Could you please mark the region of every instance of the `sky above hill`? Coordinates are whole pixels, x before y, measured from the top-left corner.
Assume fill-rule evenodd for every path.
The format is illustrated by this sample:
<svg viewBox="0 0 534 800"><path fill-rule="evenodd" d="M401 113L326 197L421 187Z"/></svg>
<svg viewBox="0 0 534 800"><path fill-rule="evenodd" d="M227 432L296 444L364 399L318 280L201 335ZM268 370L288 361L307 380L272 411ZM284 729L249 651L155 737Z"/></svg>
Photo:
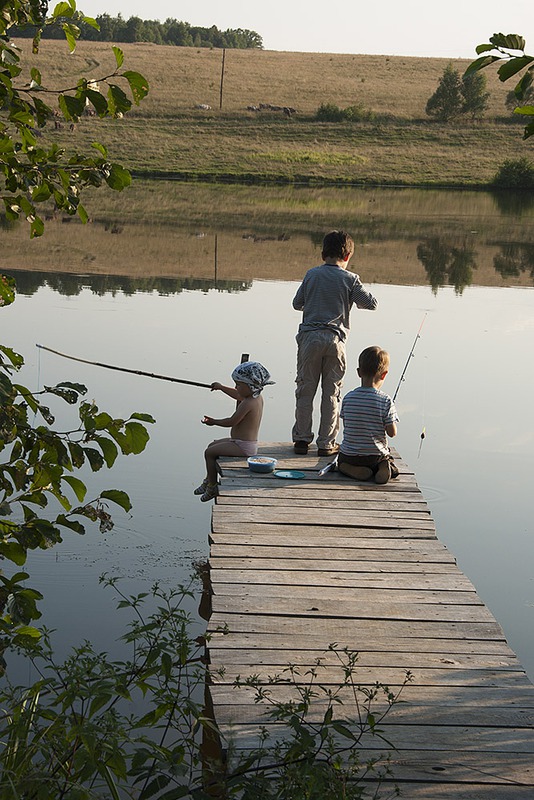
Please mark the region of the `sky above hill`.
<svg viewBox="0 0 534 800"><path fill-rule="evenodd" d="M163 21L170 17L203 27L215 25L220 29L241 28L254 30L262 36L265 49L272 50L458 58L474 58L476 45L487 41L494 32L519 33L527 39L527 53L534 53L534 17L530 0L414 0L383 0L379 2L358 2L354 0L330 0L326 2L295 0L272 0L265 2L238 0L182 0L178 3L167 0L153 0L149 3L138 0L78 0L79 7L91 17L105 12L116 17L120 12L125 19L132 16Z"/></svg>

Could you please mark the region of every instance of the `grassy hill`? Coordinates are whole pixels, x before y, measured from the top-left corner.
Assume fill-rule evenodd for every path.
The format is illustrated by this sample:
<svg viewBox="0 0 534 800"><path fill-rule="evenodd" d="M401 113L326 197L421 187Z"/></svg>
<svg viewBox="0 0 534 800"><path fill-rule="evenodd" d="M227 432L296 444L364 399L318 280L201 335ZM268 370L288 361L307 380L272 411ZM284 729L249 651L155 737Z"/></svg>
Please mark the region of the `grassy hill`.
<svg viewBox="0 0 534 800"><path fill-rule="evenodd" d="M140 174L207 180L365 183L399 185L476 186L488 184L504 159L530 155L532 146L522 141L522 126L506 110L504 100L512 85L499 83L495 71L487 71L490 106L482 122L463 121L445 124L429 120L425 113L426 101L436 88L448 60L383 56L292 53L252 50L226 50L223 103L219 109L222 50L171 47L148 44L124 44L125 66L147 75L151 89L148 98L121 122L84 117L72 132L67 126L50 132L50 137L73 149L97 140L108 145L111 157ZM82 75L95 79L114 70L114 60L109 43L80 43L72 56L61 41L45 41L35 62L49 81L49 89L70 86ZM340 106L359 105L370 115L364 122L320 123L314 118L318 107L325 102ZM293 107L297 112L289 118L280 111L249 111L247 107L262 104ZM469 61L460 59L451 63L462 73ZM30 41L21 41L26 56L31 52ZM211 106L210 110L198 109L199 103Z"/></svg>

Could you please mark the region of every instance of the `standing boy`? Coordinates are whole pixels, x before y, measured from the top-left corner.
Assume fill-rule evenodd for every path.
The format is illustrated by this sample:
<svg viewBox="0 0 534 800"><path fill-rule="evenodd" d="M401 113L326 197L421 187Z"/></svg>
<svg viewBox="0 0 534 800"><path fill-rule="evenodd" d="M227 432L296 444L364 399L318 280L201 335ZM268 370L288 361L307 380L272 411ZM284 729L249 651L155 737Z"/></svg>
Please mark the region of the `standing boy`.
<svg viewBox="0 0 534 800"><path fill-rule="evenodd" d="M397 432L398 415L392 399L380 389L388 373L390 360L388 353L377 346L367 347L360 355L357 372L361 380L361 386L348 393L343 399L341 409L341 417L343 421L343 437L337 462L339 471L358 480L369 480L374 476L375 483L384 484L399 474L388 447L387 436L394 437Z"/></svg>
<svg viewBox="0 0 534 800"><path fill-rule="evenodd" d="M354 250L354 242L349 234L335 230L324 236L322 252L323 264L308 270L293 300L293 307L304 312L297 336L296 414L292 435L295 454L306 454L314 436L312 429L313 403L318 386L321 381L321 404L320 423L317 438L318 456L328 456L338 452L336 437L339 430L339 409L341 388L346 369L345 343L350 327L350 312L353 304L362 309L374 310L379 302L363 287L358 275L348 272L347 267Z"/></svg>

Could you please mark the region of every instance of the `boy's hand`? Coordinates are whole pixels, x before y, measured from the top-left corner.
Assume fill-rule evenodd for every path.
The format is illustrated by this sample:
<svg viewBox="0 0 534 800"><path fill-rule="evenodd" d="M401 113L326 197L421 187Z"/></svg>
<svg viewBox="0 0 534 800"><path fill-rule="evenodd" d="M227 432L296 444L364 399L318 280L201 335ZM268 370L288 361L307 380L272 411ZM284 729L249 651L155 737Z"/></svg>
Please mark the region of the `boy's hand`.
<svg viewBox="0 0 534 800"><path fill-rule="evenodd" d="M212 391L217 390L221 390L223 385L218 382L213 382L211 385L210 390Z"/></svg>
<svg viewBox="0 0 534 800"><path fill-rule="evenodd" d="M213 426L215 424L214 422L214 418L212 418L208 416L204 416L201 421L203 425L204 424L209 426Z"/></svg>

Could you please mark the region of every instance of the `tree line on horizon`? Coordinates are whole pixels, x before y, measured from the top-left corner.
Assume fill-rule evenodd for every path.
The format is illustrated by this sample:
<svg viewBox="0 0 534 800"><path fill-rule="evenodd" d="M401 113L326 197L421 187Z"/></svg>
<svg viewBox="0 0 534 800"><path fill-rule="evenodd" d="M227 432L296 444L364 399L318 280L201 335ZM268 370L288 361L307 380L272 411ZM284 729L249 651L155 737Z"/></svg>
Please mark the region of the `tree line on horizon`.
<svg viewBox="0 0 534 800"><path fill-rule="evenodd" d="M263 49L263 39L256 31L245 29L229 29L222 31L214 25L209 28L189 25L189 23L168 17L164 22L157 20L144 20L136 16L132 16L125 20L120 13L115 17L105 13L95 17L99 30L82 20L79 24L82 39L88 41L121 42L127 43L148 42L164 45L235 49ZM42 31L42 38L59 39L65 37L60 25L49 25ZM10 36L24 37L33 36L35 31L27 26L20 26L10 29Z"/></svg>

